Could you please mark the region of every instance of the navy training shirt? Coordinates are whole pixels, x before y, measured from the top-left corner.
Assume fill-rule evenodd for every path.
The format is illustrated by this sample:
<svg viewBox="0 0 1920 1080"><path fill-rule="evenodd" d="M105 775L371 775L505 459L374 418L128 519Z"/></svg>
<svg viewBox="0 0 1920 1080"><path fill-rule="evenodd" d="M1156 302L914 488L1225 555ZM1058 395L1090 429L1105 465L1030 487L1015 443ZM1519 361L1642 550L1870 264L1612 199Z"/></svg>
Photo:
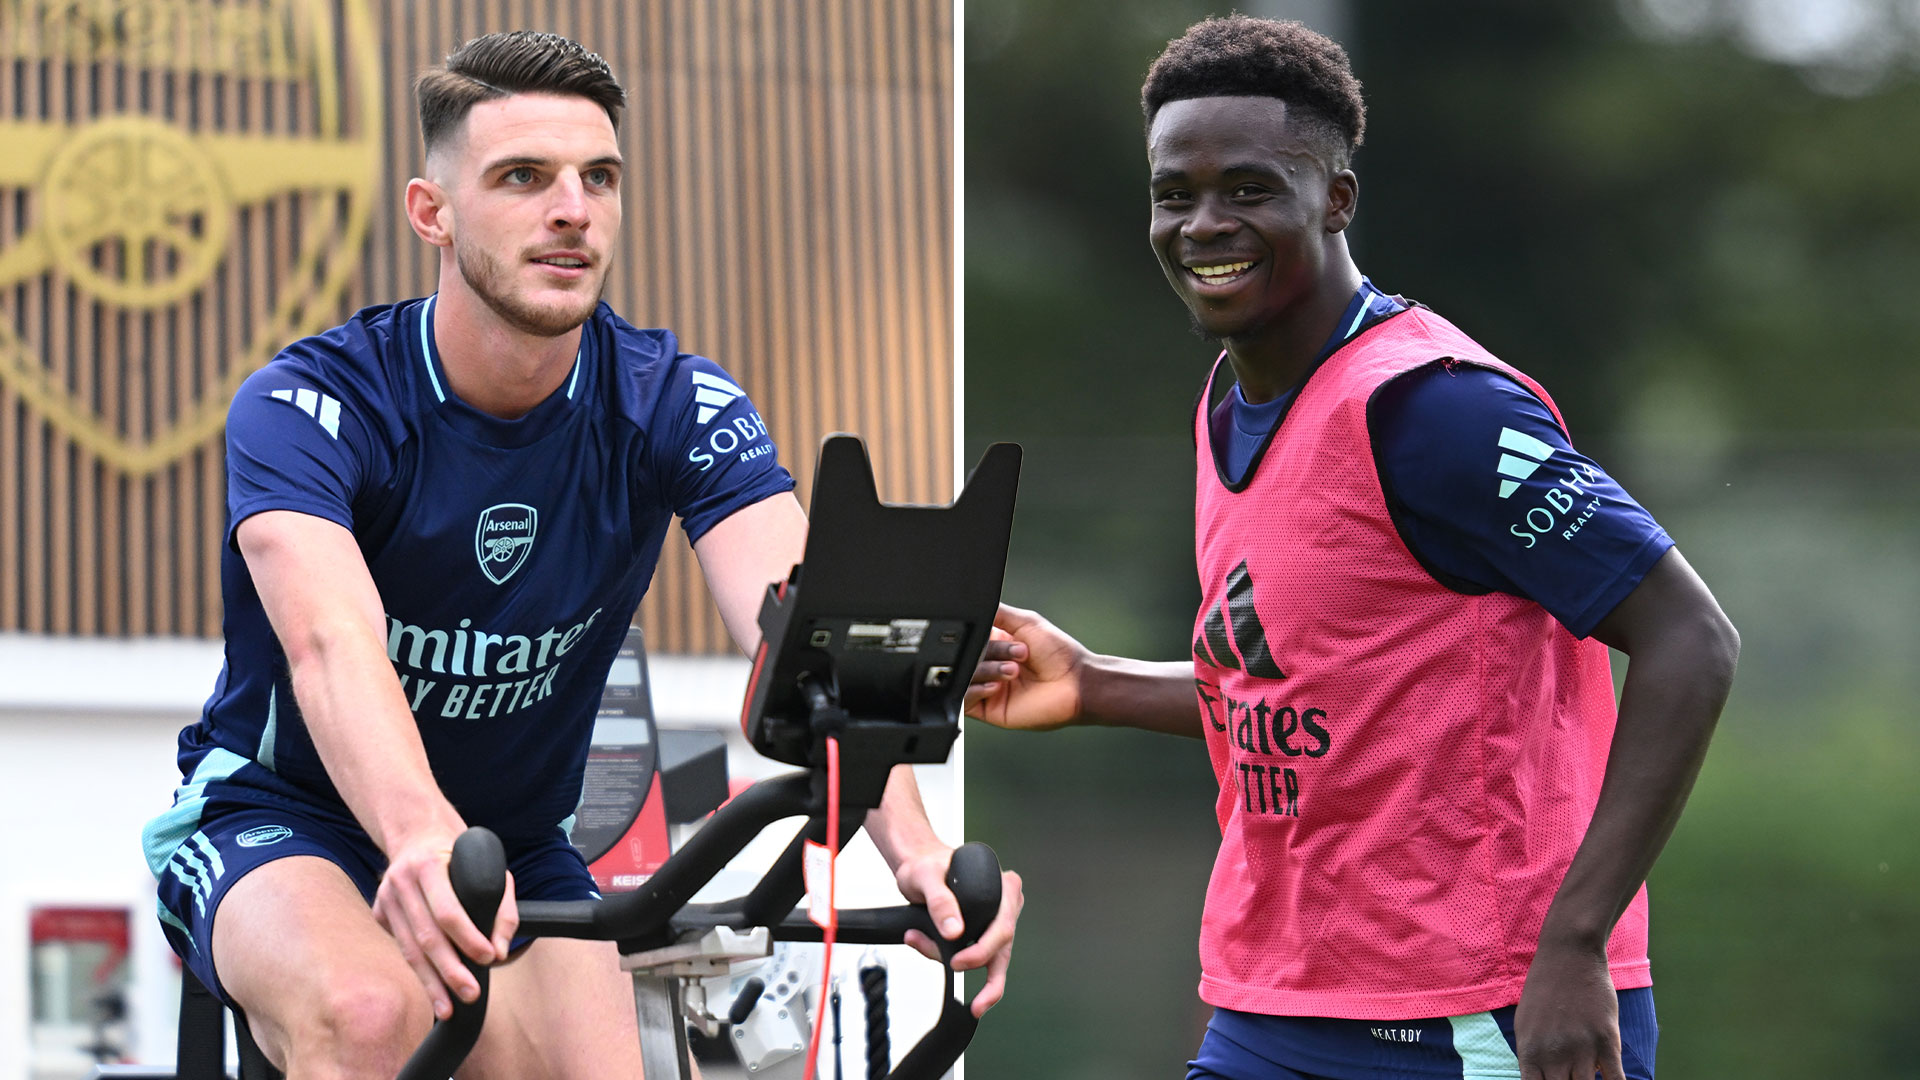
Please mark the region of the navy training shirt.
<svg viewBox="0 0 1920 1080"><path fill-rule="evenodd" d="M794 487L759 416L741 388L713 361L680 352L671 331L635 329L602 304L584 326L575 367L554 394L518 420L503 420L467 406L449 388L431 328L433 298L364 309L342 326L292 344L242 385L230 410L227 430L229 533L222 559L226 664L199 721L182 731L180 764L186 776L216 746L254 765L231 777L301 799L340 805L292 696L285 658L232 536L241 521L264 510L295 510L351 529L372 573L385 610L387 647L440 787L468 823L488 825L507 838L538 837L565 823L576 807L594 717L608 670L655 568L672 517L679 515L690 543L738 509Z"/></svg>
<svg viewBox="0 0 1920 1080"><path fill-rule="evenodd" d="M1237 382L1228 391L1226 399L1210 413L1210 422L1220 449L1224 451L1223 468L1225 475L1236 482L1243 476L1298 388L1292 386L1265 403L1248 403ZM1362 329L1409 306L1403 301L1384 293L1363 276L1360 286L1348 303L1334 330L1308 369L1313 369Z"/></svg>
<svg viewBox="0 0 1920 1080"><path fill-rule="evenodd" d="M1377 392L1368 412L1373 444L1392 518L1410 552L1442 583L1464 593L1504 592L1537 602L1578 637L1587 637L1674 543L1657 522L1593 461L1576 451L1550 410L1525 387L1491 368L1436 362L1391 380ZM1239 481L1298 386L1260 405L1245 402L1236 383L1209 416L1224 474ZM1409 306L1363 280L1314 367L1361 331ZM1579 498L1562 481L1571 476Z"/></svg>
<svg viewBox="0 0 1920 1080"><path fill-rule="evenodd" d="M1624 599L1674 543L1657 522L1596 463L1575 449L1550 410L1524 386L1492 368L1436 361L1392 380L1378 390L1368 410L1374 445L1393 518L1410 551L1444 584L1464 592L1502 592L1534 600L1578 637L1584 637Z"/></svg>

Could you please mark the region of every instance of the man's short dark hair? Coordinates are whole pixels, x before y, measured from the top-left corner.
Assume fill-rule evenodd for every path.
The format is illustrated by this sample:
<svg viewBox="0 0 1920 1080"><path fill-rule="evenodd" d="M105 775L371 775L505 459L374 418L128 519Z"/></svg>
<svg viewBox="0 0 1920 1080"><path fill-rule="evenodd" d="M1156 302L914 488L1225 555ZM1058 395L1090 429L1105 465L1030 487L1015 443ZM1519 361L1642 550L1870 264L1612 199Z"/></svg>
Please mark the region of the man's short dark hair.
<svg viewBox="0 0 1920 1080"><path fill-rule="evenodd" d="M523 30L494 33L467 41L448 56L442 66L422 72L413 82L423 141L429 153L457 130L475 104L522 93L580 96L602 106L617 132L626 94L604 60L574 41L556 34Z"/></svg>
<svg viewBox="0 0 1920 1080"><path fill-rule="evenodd" d="M1360 86L1341 45L1299 23L1234 15L1201 21L1169 43L1150 68L1142 89L1142 107L1149 125L1161 107L1172 101L1213 96L1262 96L1278 98L1287 104L1291 116L1306 120L1304 135L1322 144L1334 169L1346 168L1364 138L1365 108Z"/></svg>

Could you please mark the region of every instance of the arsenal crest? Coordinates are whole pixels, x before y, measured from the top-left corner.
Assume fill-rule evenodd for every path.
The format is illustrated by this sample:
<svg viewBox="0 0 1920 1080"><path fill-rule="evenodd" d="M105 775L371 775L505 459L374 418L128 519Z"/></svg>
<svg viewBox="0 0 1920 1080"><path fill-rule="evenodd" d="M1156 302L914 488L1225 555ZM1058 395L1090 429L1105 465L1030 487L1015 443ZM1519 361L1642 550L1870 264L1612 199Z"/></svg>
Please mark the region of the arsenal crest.
<svg viewBox="0 0 1920 1080"><path fill-rule="evenodd" d="M88 0L0 4L0 67L8 76L0 106L0 193L15 220L0 235L0 379L60 432L112 467L137 478L164 469L218 432L236 386L286 343L328 325L363 248L378 180L382 129L378 44L366 0L259 0L251 2Z"/></svg>
<svg viewBox="0 0 1920 1080"><path fill-rule="evenodd" d="M493 505L482 512L478 521L475 537L476 554L482 571L494 584L502 584L518 570L530 553L537 530L537 511L529 505L509 503Z"/></svg>

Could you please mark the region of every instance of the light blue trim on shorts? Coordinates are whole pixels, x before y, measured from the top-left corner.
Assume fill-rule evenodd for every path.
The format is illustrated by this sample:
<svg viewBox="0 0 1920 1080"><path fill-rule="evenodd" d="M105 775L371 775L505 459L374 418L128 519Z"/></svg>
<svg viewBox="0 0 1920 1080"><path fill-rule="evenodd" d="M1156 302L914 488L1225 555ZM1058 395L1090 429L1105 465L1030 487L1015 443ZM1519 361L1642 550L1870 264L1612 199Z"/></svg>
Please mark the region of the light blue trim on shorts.
<svg viewBox="0 0 1920 1080"><path fill-rule="evenodd" d="M203 917L206 913L206 906L211 900L215 884L224 874L224 868L205 833L196 830L189 839L190 843L183 843L174 851L167 867L191 890L196 909ZM204 861L194 853L196 846L202 854L212 855L211 859Z"/></svg>
<svg viewBox="0 0 1920 1080"><path fill-rule="evenodd" d="M149 868L156 880L163 876L175 852L197 831L207 800L204 789L208 782L226 779L249 761L223 748L215 747L203 758L188 781L176 790L174 805L148 822L142 831L142 844Z"/></svg>
<svg viewBox="0 0 1920 1080"><path fill-rule="evenodd" d="M1461 1060L1463 1080L1519 1080L1521 1073L1517 1057L1503 1035L1490 1011L1449 1018L1454 1033L1454 1047Z"/></svg>
<svg viewBox="0 0 1920 1080"><path fill-rule="evenodd" d="M179 930L182 936L197 954L199 945L194 941L192 932L185 922L161 901L156 898L156 907L158 919L164 924L169 925Z"/></svg>

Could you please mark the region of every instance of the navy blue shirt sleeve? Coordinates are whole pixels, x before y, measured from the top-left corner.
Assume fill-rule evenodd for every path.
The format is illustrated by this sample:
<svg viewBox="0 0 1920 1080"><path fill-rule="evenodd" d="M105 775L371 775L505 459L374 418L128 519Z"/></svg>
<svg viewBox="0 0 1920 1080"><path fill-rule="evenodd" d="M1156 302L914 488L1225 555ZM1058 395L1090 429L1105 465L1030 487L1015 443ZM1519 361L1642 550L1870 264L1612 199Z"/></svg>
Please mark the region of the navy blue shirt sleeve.
<svg viewBox="0 0 1920 1080"><path fill-rule="evenodd" d="M1394 520L1410 550L1444 583L1461 591L1510 593L1537 602L1577 636L1587 637L1674 543L1666 533L1600 466L1575 450L1549 408L1521 384L1489 368L1437 362L1396 379L1380 389L1368 411L1375 453Z"/></svg>
<svg viewBox="0 0 1920 1080"><path fill-rule="evenodd" d="M688 356L677 366L656 407L655 420L662 437L653 441L654 464L674 512L680 516L690 544L698 541L707 531L733 513L763 499L793 489L795 481L781 464L765 423L743 390L719 365L703 357Z"/></svg>
<svg viewBox="0 0 1920 1080"><path fill-rule="evenodd" d="M245 380L229 409L226 436L228 543L242 520L263 511L284 509L315 515L352 529L354 498L367 471L365 465L369 451L366 429L353 407L303 373L287 364L270 364Z"/></svg>

